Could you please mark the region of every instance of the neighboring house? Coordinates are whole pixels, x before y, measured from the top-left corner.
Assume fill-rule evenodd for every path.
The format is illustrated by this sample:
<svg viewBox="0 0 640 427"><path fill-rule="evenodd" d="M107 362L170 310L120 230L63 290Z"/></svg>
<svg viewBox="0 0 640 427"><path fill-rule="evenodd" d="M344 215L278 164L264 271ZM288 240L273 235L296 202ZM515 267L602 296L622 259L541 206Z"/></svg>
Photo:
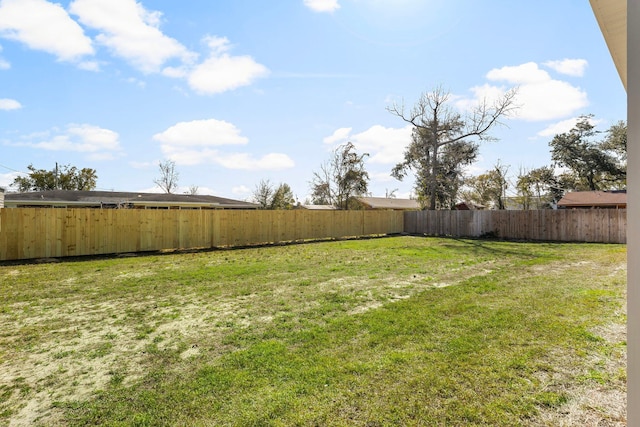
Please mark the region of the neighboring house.
<svg viewBox="0 0 640 427"><path fill-rule="evenodd" d="M558 202L558 208L565 209L626 209L627 205L627 196L626 191L614 191L610 192L596 191L584 191L580 192L572 192L565 194L563 198Z"/></svg>
<svg viewBox="0 0 640 427"><path fill-rule="evenodd" d="M300 205L299 207L300 209L315 210L337 210L336 206L330 205L318 205L310 204L308 205Z"/></svg>
<svg viewBox="0 0 640 427"><path fill-rule="evenodd" d="M364 209L371 210L420 210L421 206L417 200L409 199L390 198L378 197L356 197L355 199Z"/></svg>
<svg viewBox="0 0 640 427"><path fill-rule="evenodd" d="M67 207L82 208L129 209L258 209L259 205L247 202L213 196L157 193L94 191L79 191L53 190L51 191L44 191L20 193L5 193L4 203L6 208L27 207L36 207L63 208Z"/></svg>
<svg viewBox="0 0 640 427"><path fill-rule="evenodd" d="M2 208L4 207L4 203L5 189L2 187L0 187L0 208Z"/></svg>

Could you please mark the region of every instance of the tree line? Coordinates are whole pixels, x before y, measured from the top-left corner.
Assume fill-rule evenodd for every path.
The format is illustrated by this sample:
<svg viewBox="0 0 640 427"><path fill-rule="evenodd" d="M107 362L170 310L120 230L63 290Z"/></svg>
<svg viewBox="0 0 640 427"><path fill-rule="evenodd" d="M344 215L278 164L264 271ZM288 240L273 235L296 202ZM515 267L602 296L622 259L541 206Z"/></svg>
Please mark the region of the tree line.
<svg viewBox="0 0 640 427"><path fill-rule="evenodd" d="M403 160L393 167L389 174L401 181L412 175L415 179L413 189L417 199L425 209L452 209L461 201L496 209L506 209L508 199L522 209L538 209L553 206L567 191L596 190L621 190L626 188L626 165L627 123L621 120L604 132L596 130L593 115L580 116L571 131L555 135L549 143L552 164L528 170L520 168L514 183L508 178L509 166L498 161L491 169L477 176L465 176L465 168L477 161L481 142L495 140L489 132L517 111L516 99L517 89L510 90L492 102L482 101L463 114L451 106L451 94L439 87L429 92L425 92L411 108L405 108L404 103L388 106L387 111L412 126L411 140L403 154ZM370 177L364 165L369 153L359 153L353 143L348 142L337 147L312 175L309 185L310 194L306 204L331 205L339 209L357 208L354 197L367 195ZM65 165L59 168L57 164L53 170L36 169L32 164L28 166L29 174L15 178L13 185L19 192L61 189L68 190L92 190L96 188L97 174L94 169ZM264 209L290 209L299 204L288 183L273 184L269 179L259 181L249 199ZM179 175L172 160L159 163L160 176L153 182L167 194L176 191ZM190 186L187 194L197 194L198 186ZM507 191L517 195L508 198Z"/></svg>

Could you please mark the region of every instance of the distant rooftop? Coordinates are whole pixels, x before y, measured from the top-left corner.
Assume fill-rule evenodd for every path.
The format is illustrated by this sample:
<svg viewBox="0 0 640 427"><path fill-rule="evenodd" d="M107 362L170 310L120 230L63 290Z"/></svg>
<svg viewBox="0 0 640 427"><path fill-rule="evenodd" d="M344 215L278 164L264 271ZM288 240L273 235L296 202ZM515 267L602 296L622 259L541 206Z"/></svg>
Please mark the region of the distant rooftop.
<svg viewBox="0 0 640 427"><path fill-rule="evenodd" d="M17 206L32 206L107 207L153 207L157 208L168 207L245 209L257 209L258 205L252 203L208 195L198 195L155 193L133 192L87 191L54 190L50 191L43 191L19 193L5 193L5 203L6 207Z"/></svg>
<svg viewBox="0 0 640 427"><path fill-rule="evenodd" d="M583 191L581 192L572 192L565 194L563 198L558 203L558 207L572 208L583 207L626 207L627 201L627 196L626 192Z"/></svg>
<svg viewBox="0 0 640 427"><path fill-rule="evenodd" d="M417 200L409 199L390 198L380 197L357 197L356 199L370 209L380 209L403 210L417 210L422 208Z"/></svg>

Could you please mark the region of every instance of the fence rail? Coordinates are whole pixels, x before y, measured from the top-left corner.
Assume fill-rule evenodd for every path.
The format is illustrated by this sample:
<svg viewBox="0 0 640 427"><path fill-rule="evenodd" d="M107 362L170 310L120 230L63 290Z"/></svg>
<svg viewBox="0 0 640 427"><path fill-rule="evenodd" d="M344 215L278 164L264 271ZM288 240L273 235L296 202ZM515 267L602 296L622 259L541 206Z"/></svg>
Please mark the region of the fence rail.
<svg viewBox="0 0 640 427"><path fill-rule="evenodd" d="M0 210L0 260L11 260L151 251L170 249L232 247L304 240L401 233L403 229L403 213L395 211L304 211L194 210L124 210L102 209L5 208Z"/></svg>
<svg viewBox="0 0 640 427"><path fill-rule="evenodd" d="M566 210L494 211L419 211L405 212L404 224L406 233L434 236L477 237L489 235L507 239L515 239L549 241L576 242L626 243L626 209L572 209Z"/></svg>

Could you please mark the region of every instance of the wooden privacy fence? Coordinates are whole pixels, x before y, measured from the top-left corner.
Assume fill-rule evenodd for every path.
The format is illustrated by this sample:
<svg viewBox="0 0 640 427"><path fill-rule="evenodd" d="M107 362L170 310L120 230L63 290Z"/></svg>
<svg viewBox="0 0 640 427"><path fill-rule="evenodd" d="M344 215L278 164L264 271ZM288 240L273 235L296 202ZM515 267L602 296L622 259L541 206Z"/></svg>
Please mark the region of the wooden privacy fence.
<svg viewBox="0 0 640 427"><path fill-rule="evenodd" d="M419 211L405 212L404 224L406 233L434 236L471 237L492 236L508 239L573 242L626 243L626 210L602 209L572 209L566 210L494 211Z"/></svg>
<svg viewBox="0 0 640 427"><path fill-rule="evenodd" d="M6 208L0 210L0 260L11 260L151 251L175 249L231 247L318 239L401 233L403 229L403 212L395 211L311 211L305 210L283 211L217 210L127 210L100 209Z"/></svg>

